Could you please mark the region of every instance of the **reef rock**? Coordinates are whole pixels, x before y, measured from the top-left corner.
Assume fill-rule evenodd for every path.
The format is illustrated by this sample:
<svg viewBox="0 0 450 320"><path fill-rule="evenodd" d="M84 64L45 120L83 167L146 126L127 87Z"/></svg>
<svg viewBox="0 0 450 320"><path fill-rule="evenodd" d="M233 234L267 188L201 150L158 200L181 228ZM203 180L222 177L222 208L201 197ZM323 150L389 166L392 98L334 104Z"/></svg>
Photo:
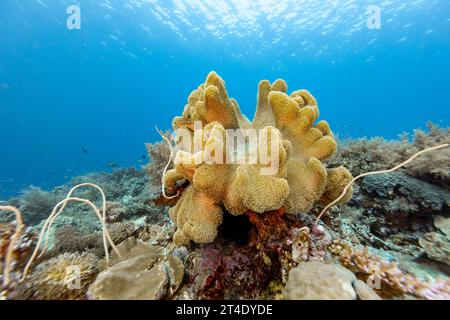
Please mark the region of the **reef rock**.
<svg viewBox="0 0 450 320"><path fill-rule="evenodd" d="M450 218L447 218L439 215L435 217L434 222L435 227L439 229L442 232L448 237L450 236Z"/></svg>
<svg viewBox="0 0 450 320"><path fill-rule="evenodd" d="M389 213L401 211L414 212L436 212L448 207L450 197L450 193L446 190L437 186L410 176L400 172L375 175L365 177L362 183L362 187L365 191L375 195L374 202L382 206L385 212Z"/></svg>
<svg viewBox="0 0 450 320"><path fill-rule="evenodd" d="M356 277L352 272L338 264L327 264L320 262L303 262L289 272L289 278L286 286L283 292L284 298L288 300L353 300L359 298L372 300L381 298L363 282L356 279Z"/></svg>
<svg viewBox="0 0 450 320"><path fill-rule="evenodd" d="M173 119L173 128L177 133L178 151L176 155L174 169L167 171L163 178L164 184L168 191L175 195L180 181L188 181L189 185L178 200L176 206L170 209L169 215L178 227L173 239L176 245L186 245L192 240L197 243L210 243L217 237L217 228L222 222L222 211L224 207L232 215L241 215L248 211L262 213L283 208L287 213L294 214L302 212L309 212L316 203L327 203L336 198L352 178L350 172L343 167L327 169L323 162L336 152L336 143L327 121L316 122L319 112L315 98L307 90L300 90L287 94L287 84L282 80L278 80L271 84L265 80L259 83L257 109L252 123L242 114L236 101L229 98L224 82L215 72L211 72L204 83L192 92L182 115ZM257 133L257 142L249 138L249 131ZM346 202L352 197L351 189L341 201ZM192 150L197 141L201 144L200 150ZM247 160L256 154L255 162ZM239 141L235 149L235 137Z"/></svg>
<svg viewBox="0 0 450 320"><path fill-rule="evenodd" d="M117 247L122 256L123 260L113 253L112 266L101 273L89 289L88 295L91 299L106 300L153 300L162 298L172 294L178 289L182 282L184 277L184 266L179 258L171 254L165 255L162 247L149 245L144 242L131 237L126 240L119 245Z"/></svg>
<svg viewBox="0 0 450 320"><path fill-rule="evenodd" d="M450 266L450 240L448 236L444 235L435 232L425 233L424 237L419 239L419 244L424 250L428 258L433 260L438 261Z"/></svg>

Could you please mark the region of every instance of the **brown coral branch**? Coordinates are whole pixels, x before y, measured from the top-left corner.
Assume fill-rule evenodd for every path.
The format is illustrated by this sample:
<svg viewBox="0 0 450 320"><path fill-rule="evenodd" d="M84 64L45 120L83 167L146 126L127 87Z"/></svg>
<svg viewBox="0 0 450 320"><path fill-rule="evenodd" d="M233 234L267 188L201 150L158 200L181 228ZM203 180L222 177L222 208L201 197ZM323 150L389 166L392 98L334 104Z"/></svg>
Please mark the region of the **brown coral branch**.
<svg viewBox="0 0 450 320"><path fill-rule="evenodd" d="M342 192L340 196L326 206L321 212L318 216L314 224L317 225L322 217L329 208L339 202L346 194L348 190L353 184L357 180L363 177L373 175L387 173L395 171L414 160L415 158L424 153L446 147L448 147L450 144L443 144L433 147L427 148L418 152L413 155L407 160L396 166L390 169L385 170L373 171L361 174L353 178L345 187Z"/></svg>
<svg viewBox="0 0 450 320"><path fill-rule="evenodd" d="M12 261L12 257L14 249L15 244L21 233L24 227L21 211L16 208L11 206L0 206L0 211L6 211L11 212L15 214L16 222L16 226L14 234L11 236L5 260L5 263L3 275L3 286L7 286L10 281L10 274Z"/></svg>

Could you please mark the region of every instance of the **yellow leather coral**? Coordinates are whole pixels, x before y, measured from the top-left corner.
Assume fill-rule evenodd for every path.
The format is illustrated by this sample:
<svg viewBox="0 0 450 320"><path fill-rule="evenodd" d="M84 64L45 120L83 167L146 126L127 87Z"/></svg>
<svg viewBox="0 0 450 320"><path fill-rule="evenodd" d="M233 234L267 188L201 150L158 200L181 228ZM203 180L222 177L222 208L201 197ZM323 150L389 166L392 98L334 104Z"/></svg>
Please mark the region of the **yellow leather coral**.
<svg viewBox="0 0 450 320"><path fill-rule="evenodd" d="M177 151L174 161L174 169L167 171L163 178L164 188L175 194L179 181L186 180L190 183L175 206L168 213L177 226L173 241L178 245L186 244L191 240L197 243L208 243L213 241L217 234L217 227L221 224L223 208L235 216L250 211L261 213L282 208L288 213L308 212L317 203L325 203L339 194L352 177L349 171L342 167L327 170L322 162L336 153L336 143L327 121L316 122L319 112L315 98L307 90L298 90L287 96L287 84L282 80L277 80L272 84L265 80L259 82L257 109L252 123L242 114L236 101L229 98L224 82L215 72L211 72L204 83L192 92L182 115L173 119L173 128L177 134ZM343 202L351 198L350 189Z"/></svg>

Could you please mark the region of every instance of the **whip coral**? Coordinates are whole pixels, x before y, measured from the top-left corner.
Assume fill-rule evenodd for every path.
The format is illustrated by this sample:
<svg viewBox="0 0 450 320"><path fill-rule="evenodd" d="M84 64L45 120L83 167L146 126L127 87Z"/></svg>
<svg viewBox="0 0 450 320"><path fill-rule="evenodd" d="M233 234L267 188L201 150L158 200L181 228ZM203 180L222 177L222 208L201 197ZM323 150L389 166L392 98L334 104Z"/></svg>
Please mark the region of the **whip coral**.
<svg viewBox="0 0 450 320"><path fill-rule="evenodd" d="M46 235L44 246L39 257L46 251L48 240L48 232L54 221L63 211L69 202L77 202L85 204L92 208L102 224L103 230L103 240L106 260L109 264L108 242L114 251L120 256L120 254L115 246L107 229L105 220L106 212L106 197L102 189L96 185L89 183L85 183L76 186L71 189L67 195L67 197L56 205L52 212L45 222L40 234L36 247L32 255L23 271L22 277L22 281L26 278L29 268L36 257L43 241L44 235ZM91 187L97 189L101 193L103 202L102 210L102 214L100 214L100 210L89 200L75 197L71 197L74 191L82 187Z"/></svg>

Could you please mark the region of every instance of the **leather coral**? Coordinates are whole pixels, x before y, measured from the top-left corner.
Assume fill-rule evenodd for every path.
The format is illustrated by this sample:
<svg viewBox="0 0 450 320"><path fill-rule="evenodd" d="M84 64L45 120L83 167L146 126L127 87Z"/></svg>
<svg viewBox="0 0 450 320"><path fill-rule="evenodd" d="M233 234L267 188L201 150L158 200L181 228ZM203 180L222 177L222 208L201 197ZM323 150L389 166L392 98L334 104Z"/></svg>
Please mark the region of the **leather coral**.
<svg viewBox="0 0 450 320"><path fill-rule="evenodd" d="M290 214L310 211L316 203L325 204L334 199L352 178L350 172L343 167L327 169L323 163L336 152L336 144L328 123L322 120L316 123L319 113L315 98L307 90L297 90L288 96L286 82L278 79L272 84L265 80L259 83L257 108L253 121L249 121L241 112L236 100L229 98L224 82L215 72L211 72L204 83L191 93L182 116L173 119L173 128L176 132L177 146L174 169L167 171L163 178L164 187L170 192L175 193L180 181L189 181L188 185L174 207L168 213L177 226L173 241L178 245L187 244L191 240L197 243L208 243L213 241L217 234L217 227L221 224L223 209L236 216L249 211L260 213L283 208ZM346 203L351 197L352 189L341 201Z"/></svg>

